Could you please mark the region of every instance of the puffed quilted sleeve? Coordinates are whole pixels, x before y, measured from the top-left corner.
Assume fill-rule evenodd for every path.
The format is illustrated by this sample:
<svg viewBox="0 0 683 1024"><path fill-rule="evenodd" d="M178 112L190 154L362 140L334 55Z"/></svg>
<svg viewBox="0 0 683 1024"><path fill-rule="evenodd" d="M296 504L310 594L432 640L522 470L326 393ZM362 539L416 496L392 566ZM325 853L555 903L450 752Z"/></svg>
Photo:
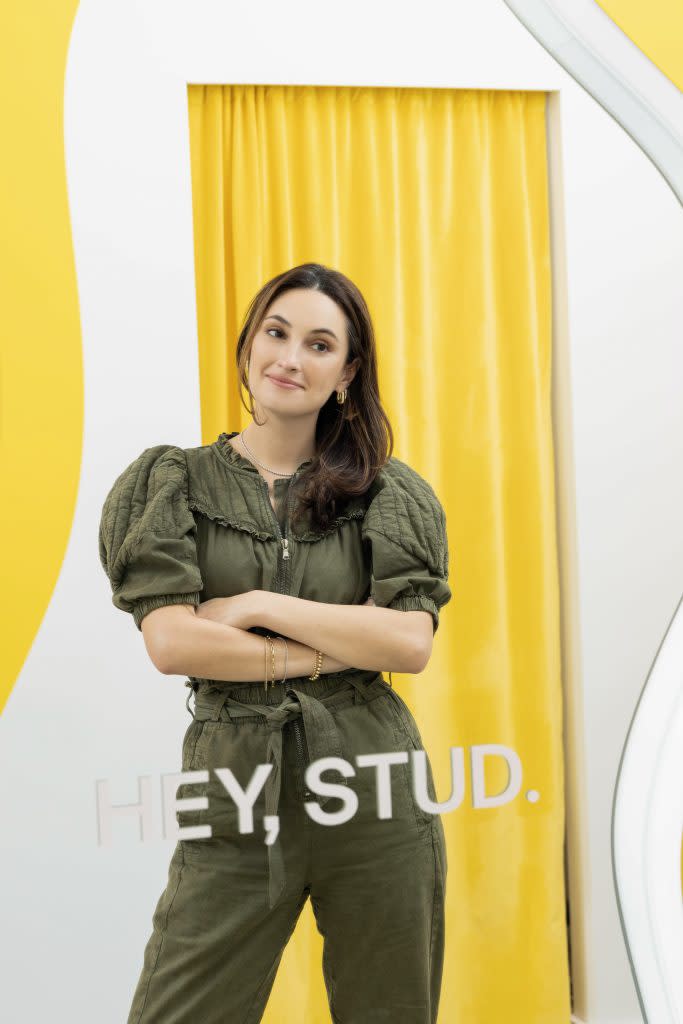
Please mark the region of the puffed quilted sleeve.
<svg viewBox="0 0 683 1024"><path fill-rule="evenodd" d="M384 466L376 481L378 489L369 502L362 524L362 535L369 545L371 564L371 595L376 605L401 610L424 610L432 613L434 634L438 628L440 609L453 597L448 582L448 565L449 559L445 512L434 491L427 481L406 464L392 457Z"/></svg>
<svg viewBox="0 0 683 1024"><path fill-rule="evenodd" d="M153 609L170 604L199 604L203 583L197 560L195 519L188 504L188 476L185 455L182 449L168 444L145 449L116 479L104 502L99 529L99 555L102 566L110 581L113 605L131 614L139 630L144 616Z"/></svg>

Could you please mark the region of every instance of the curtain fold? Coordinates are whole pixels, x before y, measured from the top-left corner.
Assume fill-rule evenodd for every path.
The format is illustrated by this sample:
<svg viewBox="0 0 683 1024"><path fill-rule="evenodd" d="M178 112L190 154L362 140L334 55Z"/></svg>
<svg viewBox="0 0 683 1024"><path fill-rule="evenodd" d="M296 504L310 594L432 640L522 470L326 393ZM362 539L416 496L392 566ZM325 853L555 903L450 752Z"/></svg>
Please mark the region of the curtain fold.
<svg viewBox="0 0 683 1024"><path fill-rule="evenodd" d="M357 283L368 301L377 335L381 396L395 432L395 454L430 480L446 509L453 600L444 610L430 665L419 677L393 675L394 684L413 710L432 763L440 800L450 795L450 747L465 748L465 797L460 807L442 816L448 847L447 944L439 1021L545 1024L570 1020L570 997L564 876L564 798L558 568L551 398L551 277L544 93L490 90L232 85L190 85L188 89L203 442L249 422L239 401L234 352L247 302L268 278L296 264L314 260L340 269ZM264 1022L291 1020L327 1024L330 1017L321 969L322 941L308 903L282 959ZM477 806L479 773L488 800L508 787L508 763L486 744L510 749L521 759L521 789L489 805Z"/></svg>

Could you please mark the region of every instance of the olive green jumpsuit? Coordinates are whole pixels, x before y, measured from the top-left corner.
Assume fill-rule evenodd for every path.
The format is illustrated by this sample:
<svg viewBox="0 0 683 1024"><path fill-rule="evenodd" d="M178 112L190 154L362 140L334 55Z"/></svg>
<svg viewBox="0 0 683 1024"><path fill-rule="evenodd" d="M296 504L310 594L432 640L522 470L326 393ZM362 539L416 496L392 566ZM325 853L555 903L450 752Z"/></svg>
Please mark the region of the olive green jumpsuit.
<svg viewBox="0 0 683 1024"><path fill-rule="evenodd" d="M127 1024L256 1024L261 1021L282 954L308 897L324 942L322 968L334 1024L432 1024L436 1022L443 967L447 858L441 818L421 808L413 789L412 752L424 748L411 710L379 672L351 668L312 680L300 675L266 688L263 683L189 677L187 706L192 718L183 740L182 771L205 773L178 789L178 799L201 797L201 809L177 810L180 827L199 827L208 837L179 839L170 862L167 885L158 902ZM99 557L111 583L113 605L132 614L138 629L144 615L155 608L264 589L331 604L362 604L370 594L377 606L431 612L436 632L440 610L450 599L445 513L431 486L405 463L390 457L366 494L346 502L326 530L313 529L309 515L294 527L289 517L298 474L274 481L278 516L273 511L266 482L254 466L228 443L236 432L221 434L213 444L187 449L162 444L145 450L118 476L104 502L99 533ZM259 764L271 769L254 802L252 822L241 831L237 804L218 772L225 768L245 790ZM331 825L327 817L345 808L345 801L305 777L308 764L327 757L341 758L351 766L347 775L340 762L320 776L358 800L353 815ZM377 793L378 768L356 765L357 756L406 751L406 760L390 766L391 806L379 805ZM266 815L276 815L280 827L274 842L266 843ZM436 800L431 767L427 757L427 792Z"/></svg>

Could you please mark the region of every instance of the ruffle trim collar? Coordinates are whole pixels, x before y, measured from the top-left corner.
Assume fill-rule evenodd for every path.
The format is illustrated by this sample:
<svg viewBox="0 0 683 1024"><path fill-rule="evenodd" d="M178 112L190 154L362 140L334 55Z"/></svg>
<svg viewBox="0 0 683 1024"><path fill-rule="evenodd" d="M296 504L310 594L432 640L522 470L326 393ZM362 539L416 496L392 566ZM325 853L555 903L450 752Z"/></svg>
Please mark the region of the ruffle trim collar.
<svg viewBox="0 0 683 1024"><path fill-rule="evenodd" d="M230 439L238 435L241 431L234 431L232 432L222 432L218 437L214 443L215 447L225 459L232 464L248 470L253 473L258 473L258 469L247 457L242 455L230 442ZM299 465L299 469L309 464L313 459L308 459Z"/></svg>
<svg viewBox="0 0 683 1024"><path fill-rule="evenodd" d="M303 519L292 530L291 536L297 541L314 542L336 532L343 522L362 517L366 514L366 502L363 496L356 496L347 502L342 512L337 515L325 530L311 528L311 516L310 509L306 511ZM218 510L206 495L201 498L196 493L190 503L192 507L220 524L243 530L261 539L270 539L277 535L269 528L265 528L249 517L235 517ZM254 475L260 475L255 465L230 444L230 439L236 436L240 431L221 432L212 446L220 457L234 467ZM307 465L313 460L309 459L301 463L299 469Z"/></svg>

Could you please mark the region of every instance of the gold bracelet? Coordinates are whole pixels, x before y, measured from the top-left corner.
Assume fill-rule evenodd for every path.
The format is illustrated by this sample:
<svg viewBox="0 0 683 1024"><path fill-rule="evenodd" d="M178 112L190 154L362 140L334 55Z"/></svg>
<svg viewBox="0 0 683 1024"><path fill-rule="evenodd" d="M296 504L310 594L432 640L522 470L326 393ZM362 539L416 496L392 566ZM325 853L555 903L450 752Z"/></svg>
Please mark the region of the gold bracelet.
<svg viewBox="0 0 683 1024"><path fill-rule="evenodd" d="M264 637L265 669L265 678L264 685L267 692L269 680L272 688L275 683L275 671L276 667L275 658L275 651L274 640L282 640L285 646L284 671L283 679L279 682L284 683L287 677L288 648L285 638L280 636L274 637L267 635ZM272 668L271 671L271 680L268 679L268 643L270 643Z"/></svg>
<svg viewBox="0 0 683 1024"><path fill-rule="evenodd" d="M264 648L265 666L264 687L267 692L268 674L268 668L267 655L268 651L267 642L267 637L264 636Z"/></svg>
<svg viewBox="0 0 683 1024"><path fill-rule="evenodd" d="M265 670L264 688L267 692L269 681L273 687L275 680L275 657L274 638L267 634L264 638ZM271 679L268 678L268 645L270 642L271 662Z"/></svg>
<svg viewBox="0 0 683 1024"><path fill-rule="evenodd" d="M314 673L307 678L310 680L316 680L319 676L322 665L323 653L315 649L315 658Z"/></svg>
<svg viewBox="0 0 683 1024"><path fill-rule="evenodd" d="M288 652L287 642L285 638L281 636L273 638L276 640L282 640L285 648L284 669L284 674L282 680L280 680L281 685L285 683L287 676Z"/></svg>
<svg viewBox="0 0 683 1024"><path fill-rule="evenodd" d="M275 684L275 647L274 638L270 636L269 640L271 647L272 673L271 680L271 689Z"/></svg>

